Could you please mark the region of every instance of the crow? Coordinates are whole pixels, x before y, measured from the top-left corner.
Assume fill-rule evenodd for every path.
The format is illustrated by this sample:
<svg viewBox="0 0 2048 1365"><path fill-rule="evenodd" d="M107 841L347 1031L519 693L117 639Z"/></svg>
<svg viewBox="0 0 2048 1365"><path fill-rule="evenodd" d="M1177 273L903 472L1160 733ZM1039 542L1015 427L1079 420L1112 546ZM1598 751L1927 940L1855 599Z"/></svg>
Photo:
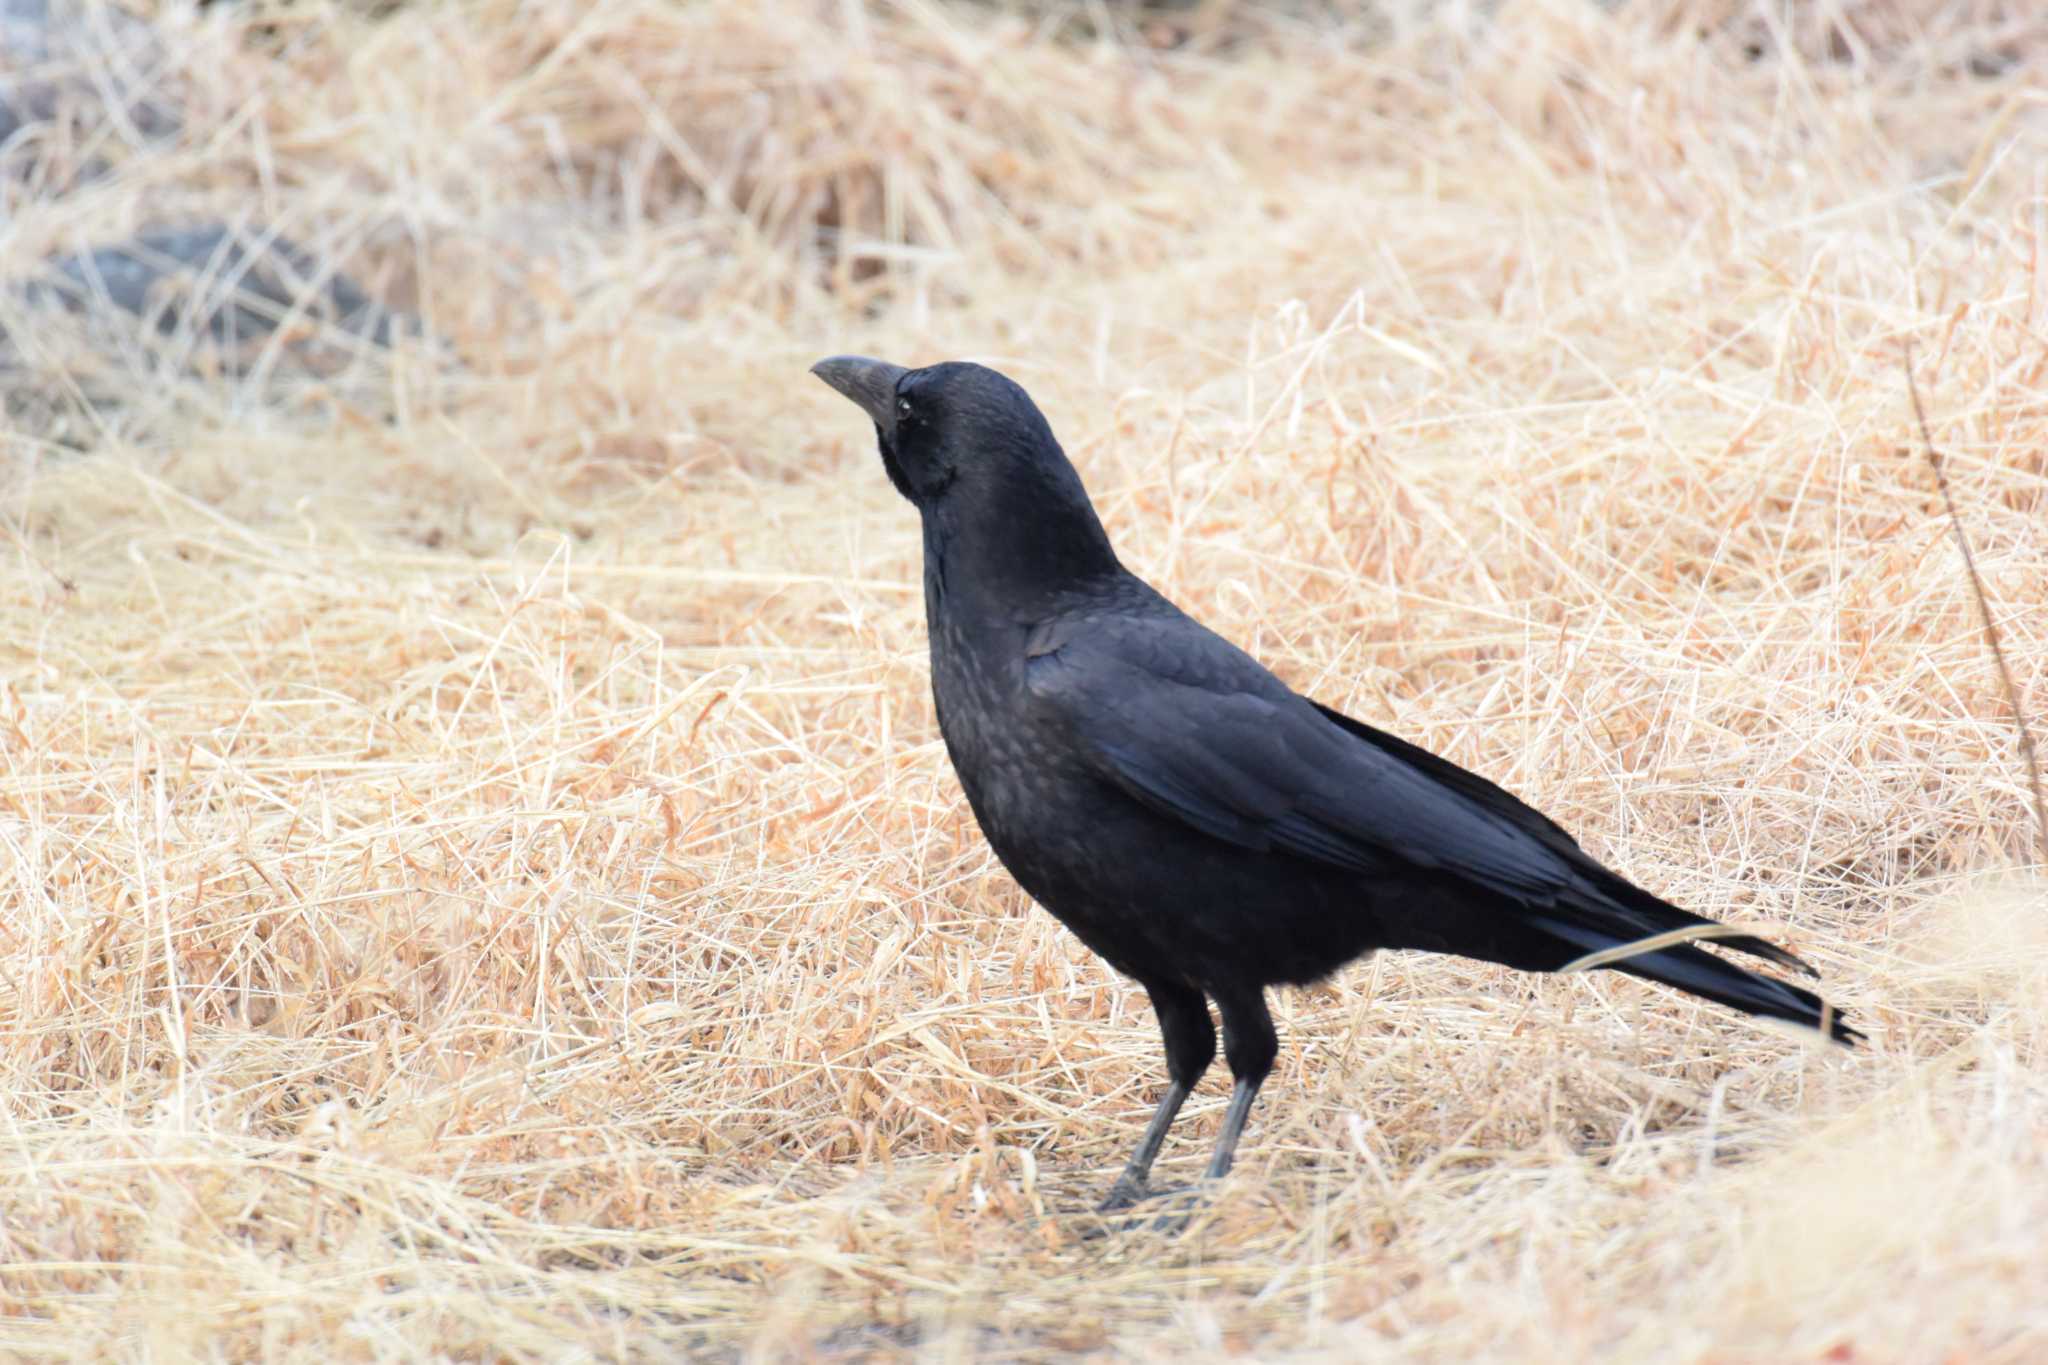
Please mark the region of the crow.
<svg viewBox="0 0 2048 1365"><path fill-rule="evenodd" d="M1482 776L1294 692L1253 658L1200 624L1122 566L1074 468L1026 390L994 369L956 361L914 370L862 356L836 356L811 371L872 419L886 476L921 515L931 679L940 731L973 813L998 858L1026 892L1152 1000L1164 1038L1169 1084L1138 1147L1101 1206L1116 1211L1147 1196L1150 1168L1184 1100L1215 1057L1214 1001L1235 1086L1206 1179L1227 1174L1254 1098L1278 1054L1265 988L1314 982L1377 948L1430 950L1546 973L1618 948L1597 963L1743 1011L1816 1028L1847 1045L1862 1037L1814 993L1703 951L1693 936L1811 976L1814 970L1781 948L1679 909L1600 865L1559 825Z"/></svg>

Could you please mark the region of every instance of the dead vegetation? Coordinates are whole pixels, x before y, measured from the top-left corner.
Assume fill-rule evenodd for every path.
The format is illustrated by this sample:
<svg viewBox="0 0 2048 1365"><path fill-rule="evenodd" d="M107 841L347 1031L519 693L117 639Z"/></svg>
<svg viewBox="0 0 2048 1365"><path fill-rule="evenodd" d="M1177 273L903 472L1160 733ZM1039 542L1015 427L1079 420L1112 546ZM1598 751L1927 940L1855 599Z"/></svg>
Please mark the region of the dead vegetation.
<svg viewBox="0 0 2048 1365"><path fill-rule="evenodd" d="M0 274L139 230L169 211L270 224L420 320L430 336L309 376L102 355L65 441L9 419L0 524L0 1349L19 1356L148 1359L1053 1357L2020 1361L2048 1351L2048 921L2011 717L1905 399L1907 341L2024 706L2048 712L2048 208L2048 28L2021 3L1713 4L1426 6L1356 17L1215 5L1170 32L1021 8L484 4L167 8L156 24L182 117L169 141L73 112L53 139L9 142ZM1841 1058L1627 979L1538 980L1450 960L1389 956L1278 1001L1284 1054L1239 1170L1186 1241L1087 1240L1084 1209L1126 1148L1162 1080L1149 1009L1009 884L972 828L928 711L913 521L807 363L835 350L998 362L1040 396L1132 564L1314 692L1509 783L1638 880L1799 950L1873 1034L1867 1054ZM10 402L83 390L84 354L9 294ZM1225 1093L1212 1076L1161 1173L1198 1169Z"/></svg>

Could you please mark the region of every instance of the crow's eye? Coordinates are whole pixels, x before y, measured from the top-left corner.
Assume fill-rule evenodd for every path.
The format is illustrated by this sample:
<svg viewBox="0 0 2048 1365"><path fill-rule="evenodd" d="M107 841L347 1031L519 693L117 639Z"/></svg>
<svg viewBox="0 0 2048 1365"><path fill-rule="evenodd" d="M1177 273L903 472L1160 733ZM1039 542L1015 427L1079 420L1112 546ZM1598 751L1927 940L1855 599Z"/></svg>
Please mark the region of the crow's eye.
<svg viewBox="0 0 2048 1365"><path fill-rule="evenodd" d="M899 398L896 403L896 412L899 420L909 420L913 414L912 406L908 398Z"/></svg>

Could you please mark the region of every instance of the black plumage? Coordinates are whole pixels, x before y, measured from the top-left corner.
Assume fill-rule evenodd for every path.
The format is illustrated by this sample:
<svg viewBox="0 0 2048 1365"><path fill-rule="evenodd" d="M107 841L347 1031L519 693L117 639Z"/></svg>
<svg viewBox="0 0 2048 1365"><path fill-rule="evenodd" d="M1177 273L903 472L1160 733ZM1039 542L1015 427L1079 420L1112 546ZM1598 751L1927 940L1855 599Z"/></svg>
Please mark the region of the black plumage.
<svg viewBox="0 0 2048 1365"><path fill-rule="evenodd" d="M1073 467L1025 390L992 369L956 362L914 371L860 357L833 357L813 371L872 417L889 479L921 512L933 691L944 741L974 813L997 855L1026 891L1113 966L1148 989L1165 1038L1170 1084L1141 1145L1105 1203L1117 1208L1144 1194L1150 1165L1181 1103L1216 1053L1207 1001L1215 1001L1236 1089L1208 1175L1227 1172L1248 1110L1278 1051L1264 988L1312 981L1377 948L1425 949L1551 972L1589 954L1710 922L1667 903L1594 862L1560 826L1484 778L1303 697L1121 566ZM1814 994L1685 942L1613 962L1612 967L1754 1014L1822 1028L1844 1044L1861 1037ZM1796 957L1756 937L1728 936L1719 946L1812 974Z"/></svg>

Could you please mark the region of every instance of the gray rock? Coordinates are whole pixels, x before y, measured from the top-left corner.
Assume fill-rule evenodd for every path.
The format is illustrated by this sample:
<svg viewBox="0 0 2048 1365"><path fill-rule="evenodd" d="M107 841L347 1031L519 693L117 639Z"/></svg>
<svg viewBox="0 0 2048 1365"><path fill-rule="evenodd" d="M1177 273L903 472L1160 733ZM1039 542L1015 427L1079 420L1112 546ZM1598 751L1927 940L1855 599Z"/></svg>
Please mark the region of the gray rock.
<svg viewBox="0 0 2048 1365"><path fill-rule="evenodd" d="M253 228L240 230L218 223L188 228L151 231L125 242L51 260L46 278L29 289L31 302L55 297L74 309L89 311L104 301L148 322L167 337L192 327L229 347L268 336L289 319L304 319L330 324L381 346L390 346L399 318L344 275L324 268L312 254L285 238Z"/></svg>
<svg viewBox="0 0 2048 1365"><path fill-rule="evenodd" d="M0 0L0 150L22 132L63 119L87 124L112 123L123 138L153 141L177 134L181 117L166 79L164 46L152 25L103 0Z"/></svg>

